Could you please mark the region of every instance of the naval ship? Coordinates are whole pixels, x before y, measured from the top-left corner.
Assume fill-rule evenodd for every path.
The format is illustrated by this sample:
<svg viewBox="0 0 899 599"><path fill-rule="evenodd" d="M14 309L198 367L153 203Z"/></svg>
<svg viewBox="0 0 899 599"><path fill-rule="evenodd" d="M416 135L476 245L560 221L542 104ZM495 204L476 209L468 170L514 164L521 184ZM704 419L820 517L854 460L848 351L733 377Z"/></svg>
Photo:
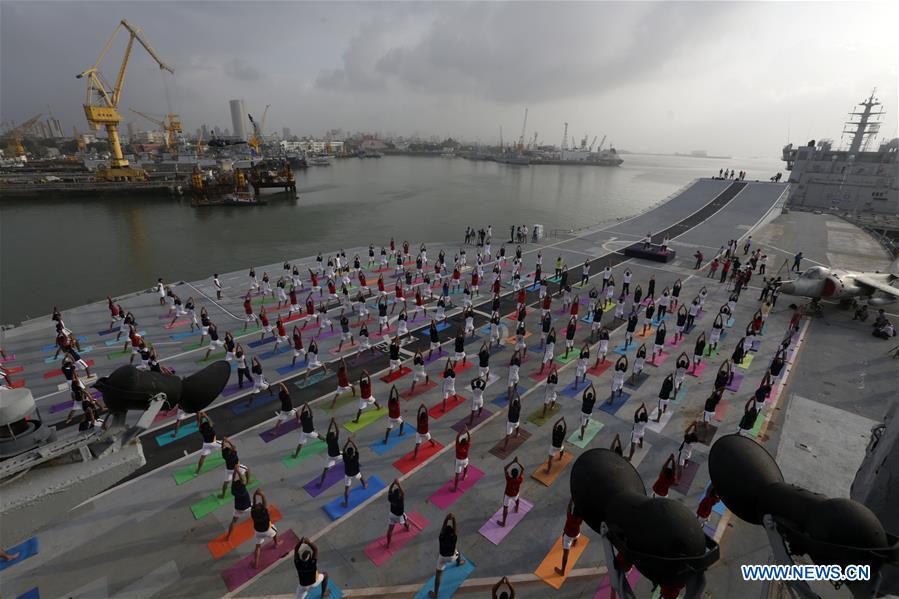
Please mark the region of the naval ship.
<svg viewBox="0 0 899 599"><path fill-rule="evenodd" d="M882 106L873 92L868 98L860 102L845 123L842 134L845 141L836 149L832 139L811 140L805 146L795 147L790 143L783 147L782 156L789 174L790 191L788 206L793 209L836 212L850 217L890 219L895 221L899 210L899 138L894 138L873 148L881 124ZM899 223L894 223L894 228L899 229Z"/></svg>

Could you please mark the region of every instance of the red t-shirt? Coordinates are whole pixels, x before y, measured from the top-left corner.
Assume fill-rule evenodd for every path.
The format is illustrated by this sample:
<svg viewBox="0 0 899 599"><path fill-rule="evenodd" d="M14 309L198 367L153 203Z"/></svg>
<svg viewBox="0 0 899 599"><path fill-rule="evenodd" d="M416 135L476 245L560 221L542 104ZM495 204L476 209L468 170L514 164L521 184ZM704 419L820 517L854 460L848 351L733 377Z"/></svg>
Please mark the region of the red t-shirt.
<svg viewBox="0 0 899 599"><path fill-rule="evenodd" d="M362 398L367 399L371 397L371 384L367 379L363 379L360 383L360 390Z"/></svg>
<svg viewBox="0 0 899 599"><path fill-rule="evenodd" d="M518 495L520 490L520 487L523 481L523 475L519 474L518 476L513 478L509 477L506 478L505 495L510 497L514 497Z"/></svg>
<svg viewBox="0 0 899 599"><path fill-rule="evenodd" d="M395 419L400 417L400 405L398 400L392 400L388 402L389 417Z"/></svg>
<svg viewBox="0 0 899 599"><path fill-rule="evenodd" d="M478 285L479 278L476 272L473 272L471 278L471 284L474 286Z"/></svg>
<svg viewBox="0 0 899 599"><path fill-rule="evenodd" d="M349 387L348 375L346 369L340 369L337 374L339 386L344 387Z"/></svg>
<svg viewBox="0 0 899 599"><path fill-rule="evenodd" d="M663 471L660 474L652 489L658 496L667 497L670 486L674 484L675 480L674 473Z"/></svg>
<svg viewBox="0 0 899 599"><path fill-rule="evenodd" d="M395 287L395 290L396 298L401 299L404 297L404 293L402 285L398 282Z"/></svg>
<svg viewBox="0 0 899 599"><path fill-rule="evenodd" d="M567 514L564 529L564 534L570 538L576 537L580 534L580 530L583 520L581 517L571 514Z"/></svg>
<svg viewBox="0 0 899 599"><path fill-rule="evenodd" d="M719 501L719 497L715 496L710 497L708 495L704 496L699 505L697 511L697 515L702 518L705 519L709 517L715 504Z"/></svg>
<svg viewBox="0 0 899 599"><path fill-rule="evenodd" d="M456 441L455 448L456 459L467 459L468 457L469 450L471 446L470 442L463 444Z"/></svg>
<svg viewBox="0 0 899 599"><path fill-rule="evenodd" d="M333 281L329 281L328 286L329 293L334 294L336 293L336 289L335 285Z"/></svg>
<svg viewBox="0 0 899 599"><path fill-rule="evenodd" d="M418 419L417 432L420 434L424 434L428 433L429 429L429 419L427 414L421 414Z"/></svg>
<svg viewBox="0 0 899 599"><path fill-rule="evenodd" d="M551 298L549 294L548 294L544 297L543 304L543 309L547 310L550 309L551 305Z"/></svg>
<svg viewBox="0 0 899 599"><path fill-rule="evenodd" d="M525 290L523 289L518 291L517 302L520 304L524 304L526 300L526 297Z"/></svg>
<svg viewBox="0 0 899 599"><path fill-rule="evenodd" d="M578 315L579 311L579 301L574 301L571 306L570 313L571 315L576 316Z"/></svg>
<svg viewBox="0 0 899 599"><path fill-rule="evenodd" d="M299 350L303 349L303 344L301 335L298 331L294 333L293 338L294 345L295 349Z"/></svg>
<svg viewBox="0 0 899 599"><path fill-rule="evenodd" d="M253 310L252 305L249 299L244 300L244 309L246 314L249 315L253 313Z"/></svg>
<svg viewBox="0 0 899 599"><path fill-rule="evenodd" d="M314 303L310 298L310 300L306 302L306 306L307 314L312 316L315 312L315 308Z"/></svg>
<svg viewBox="0 0 899 599"><path fill-rule="evenodd" d="M493 284L493 292L495 293L499 293L501 288L501 284L499 279L497 279Z"/></svg>
<svg viewBox="0 0 899 599"><path fill-rule="evenodd" d="M260 320L263 326L268 326L269 324L269 320L266 313L262 312L260 315Z"/></svg>
<svg viewBox="0 0 899 599"><path fill-rule="evenodd" d="M378 282L378 287L379 291L383 292L385 291L385 287L383 277L379 277Z"/></svg>
<svg viewBox="0 0 899 599"><path fill-rule="evenodd" d="M277 324L277 327L278 335L282 337L286 336L286 331L284 327L283 322L279 320L276 324Z"/></svg>

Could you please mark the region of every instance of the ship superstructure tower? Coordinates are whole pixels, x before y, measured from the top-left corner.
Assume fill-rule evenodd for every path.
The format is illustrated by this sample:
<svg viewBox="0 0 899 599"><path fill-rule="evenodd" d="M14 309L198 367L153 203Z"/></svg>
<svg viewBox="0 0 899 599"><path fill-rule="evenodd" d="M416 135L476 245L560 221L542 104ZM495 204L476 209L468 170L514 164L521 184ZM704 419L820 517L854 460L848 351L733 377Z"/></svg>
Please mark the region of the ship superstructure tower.
<svg viewBox="0 0 899 599"><path fill-rule="evenodd" d="M843 135L851 135L851 140L849 146L849 154L854 155L861 151L867 151L869 145L876 137L879 131L881 123L880 117L885 113L880 110L874 112L875 108L883 105L875 98L876 88L868 99L857 104L861 111L851 112L848 120L844 125Z"/></svg>

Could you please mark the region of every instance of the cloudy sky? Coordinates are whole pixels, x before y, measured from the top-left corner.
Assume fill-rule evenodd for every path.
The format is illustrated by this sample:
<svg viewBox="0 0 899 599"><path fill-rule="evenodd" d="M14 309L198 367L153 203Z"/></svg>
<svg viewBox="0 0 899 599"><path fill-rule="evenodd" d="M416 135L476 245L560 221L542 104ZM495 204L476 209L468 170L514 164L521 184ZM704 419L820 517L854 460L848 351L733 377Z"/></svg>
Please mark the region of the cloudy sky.
<svg viewBox="0 0 899 599"><path fill-rule="evenodd" d="M739 156L777 156L784 142L839 136L846 112L876 86L888 113L882 134L897 136L897 80L899 3L563 2L492 3L268 2L19 2L2 0L0 10L0 117L18 122L50 107L68 132L73 125L86 130L81 106L86 85L74 75L91 65L120 17L142 26L149 41L177 73L167 83L171 104L191 132L203 123L231 128L227 100L242 97L255 117L270 103L267 132L289 127L296 134L320 134L330 128L402 134L447 135L486 142L497 141L501 125L507 140L520 134L524 107L529 107L528 136L559 144L565 120L576 137L607 134L616 147L638 151L684 151L700 149ZM126 79L121 107L162 114L168 110L162 75L142 49L137 49ZM102 65L108 79L114 78L124 44L123 35Z"/></svg>

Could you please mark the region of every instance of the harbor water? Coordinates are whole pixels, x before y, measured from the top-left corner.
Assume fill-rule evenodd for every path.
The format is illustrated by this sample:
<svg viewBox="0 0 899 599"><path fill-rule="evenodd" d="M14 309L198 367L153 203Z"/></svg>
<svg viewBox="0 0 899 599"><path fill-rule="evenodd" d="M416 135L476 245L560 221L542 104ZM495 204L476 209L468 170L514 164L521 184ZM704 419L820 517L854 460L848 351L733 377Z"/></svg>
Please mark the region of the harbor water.
<svg viewBox="0 0 899 599"><path fill-rule="evenodd" d="M579 227L635 214L666 198L695 178L716 175L721 167L748 171L747 179L767 179L783 167L776 158L727 160L627 154L621 167L537 166L525 167L438 157L386 156L380 159L333 159L330 167L313 167L297 173L298 199L273 193L267 206L191 208L188 198L108 197L100 199L0 199L0 323L11 324L50 313L54 305L62 309L152 286L159 276L168 281L198 279L222 272L360 245L385 244L391 235L398 241L462 241L465 227L493 225L496 239L508 239L510 224L542 224L546 231Z"/></svg>

